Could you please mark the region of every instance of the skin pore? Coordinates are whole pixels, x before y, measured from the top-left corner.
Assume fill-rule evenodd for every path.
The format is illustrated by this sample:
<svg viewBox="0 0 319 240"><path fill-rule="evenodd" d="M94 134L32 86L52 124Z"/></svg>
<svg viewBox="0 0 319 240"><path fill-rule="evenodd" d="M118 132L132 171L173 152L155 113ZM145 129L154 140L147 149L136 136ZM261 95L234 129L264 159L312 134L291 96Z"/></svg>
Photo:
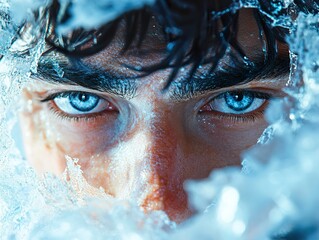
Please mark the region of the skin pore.
<svg viewBox="0 0 319 240"><path fill-rule="evenodd" d="M103 187L106 193L118 198L133 200L146 210L164 210L172 220L179 222L191 215L183 185L186 180L206 178L213 169L240 164L240 154L255 143L267 125L264 119L264 112L271 98L284 97L283 89L288 80L288 46L278 43L279 58L275 68L256 77L247 83L221 88L216 84L205 85L197 82L190 86L184 84L183 79L187 73L187 66L180 71L175 81L167 90L162 91L172 69L163 69L140 78L137 73L127 68L124 64L145 66L161 61L167 45L159 35L157 25L153 24L140 50L132 49L120 55L123 44L121 34L104 50L90 57L72 61L57 53L49 58L61 66L64 80L58 81L51 79L49 75L44 79L37 79L24 90L23 97L26 106L21 114L21 125L27 158L38 172L50 172L60 175L66 167L65 155L78 159L85 178L92 186ZM262 42L258 37L258 28L253 18L251 10L240 11L238 40L250 59L257 62L263 58ZM93 88L86 88L73 83L89 77ZM229 61L226 55L221 61L216 71ZM199 72L204 75L207 70L204 65ZM66 79L74 77L72 84Z"/></svg>

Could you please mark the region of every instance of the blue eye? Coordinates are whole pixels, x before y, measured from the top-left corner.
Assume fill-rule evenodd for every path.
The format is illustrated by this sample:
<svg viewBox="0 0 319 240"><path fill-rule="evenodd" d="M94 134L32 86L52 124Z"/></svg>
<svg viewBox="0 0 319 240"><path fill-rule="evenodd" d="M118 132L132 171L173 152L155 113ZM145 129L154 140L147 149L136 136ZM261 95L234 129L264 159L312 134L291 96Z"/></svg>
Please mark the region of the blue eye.
<svg viewBox="0 0 319 240"><path fill-rule="evenodd" d="M111 104L111 103L100 97L95 94L84 92L79 92L75 91L73 92L64 92L57 95L53 100L56 105L59 109L67 114L72 115L81 115L93 113L97 113L107 109L112 110L114 110L114 108Z"/></svg>
<svg viewBox="0 0 319 240"><path fill-rule="evenodd" d="M240 90L236 91L231 91L223 93L218 96L209 103L210 108L212 110L224 113L237 114L243 114L251 112L257 109L263 105L266 100L270 98L268 94L257 92L245 90Z"/></svg>
<svg viewBox="0 0 319 240"><path fill-rule="evenodd" d="M227 92L222 95L224 95L224 99L226 103L229 108L235 111L243 111L247 109L251 106L255 99L253 93L249 92Z"/></svg>
<svg viewBox="0 0 319 240"><path fill-rule="evenodd" d="M74 92L69 94L68 98L71 105L73 107L77 110L83 112L88 112L94 109L97 105L100 100L100 99L98 96L91 94L79 92Z"/></svg>

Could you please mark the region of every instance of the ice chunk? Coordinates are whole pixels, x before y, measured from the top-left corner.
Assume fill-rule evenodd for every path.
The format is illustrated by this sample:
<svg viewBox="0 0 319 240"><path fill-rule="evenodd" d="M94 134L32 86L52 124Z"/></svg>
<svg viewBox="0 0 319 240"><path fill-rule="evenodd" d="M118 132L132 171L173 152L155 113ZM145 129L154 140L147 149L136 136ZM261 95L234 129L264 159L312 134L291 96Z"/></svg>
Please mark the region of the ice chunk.
<svg viewBox="0 0 319 240"><path fill-rule="evenodd" d="M62 34L68 33L73 29L81 28L88 29L95 29L100 26L115 19L122 14L129 11L141 8L145 6L153 4L156 0L140 0L136 1L128 0L102 0L98 1L82 0L71 1L70 12L72 17L69 21L61 26L59 26L58 31ZM62 0L61 4L65 6L69 4L70 2L69 0Z"/></svg>
<svg viewBox="0 0 319 240"><path fill-rule="evenodd" d="M267 118L272 125L266 130L258 144L244 155L244 171L238 167L224 169L213 172L208 179L196 182L187 182L186 187L190 194L190 203L199 214L176 228L163 212L143 213L134 203L119 201L106 195L103 190L91 187L86 181L76 160L68 158L67 178L63 179L47 174L40 178L17 153L10 135L11 122L7 119L16 117L12 112L24 81L29 81L28 76L36 70L37 62L44 49L44 32L45 22L41 22L29 35L32 39L16 39L16 24L31 16L30 11L46 5L46 1L16 1L2 1L0 5L1 28L0 33L0 53L3 55L0 62L0 86L2 95L0 99L0 156L0 226L1 238L8 239L158 239L228 239L268 239L275 236L283 238L298 236L302 239L318 239L319 214L317 205L319 198L318 184L319 180L319 104L319 64L318 60L319 52L318 16L300 14L295 23L289 16L276 18L260 9L260 1L242 1L240 6L257 8L277 26L282 26L291 30L292 34L290 41L292 66L291 70L289 96L279 105L275 103L267 113ZM122 0L96 1L78 0L72 2L71 11L72 17L59 31L66 32L78 27L93 28L114 19L122 13L154 3L153 0L136 1ZM270 1L275 11L274 16L294 4L292 1ZM31 49L25 47L25 40L38 39ZM10 4L13 21L6 17ZM64 74L57 65L55 69L60 77ZM15 53L23 51L29 53L22 57ZM69 4L68 0L62 0L62 4Z"/></svg>

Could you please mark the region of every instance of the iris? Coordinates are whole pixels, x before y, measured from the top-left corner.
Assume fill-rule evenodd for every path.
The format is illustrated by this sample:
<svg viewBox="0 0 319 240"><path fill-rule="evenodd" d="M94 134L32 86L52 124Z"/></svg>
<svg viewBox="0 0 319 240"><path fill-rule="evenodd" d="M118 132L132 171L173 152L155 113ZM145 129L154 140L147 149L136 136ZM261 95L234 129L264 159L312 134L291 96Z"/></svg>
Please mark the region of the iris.
<svg viewBox="0 0 319 240"><path fill-rule="evenodd" d="M226 92L224 95L224 99L226 103L229 108L235 111L242 111L247 109L251 106L254 101L255 98L253 93L248 91L235 91L231 92Z"/></svg>
<svg viewBox="0 0 319 240"><path fill-rule="evenodd" d="M80 92L73 92L69 94L68 99L69 97L69 102L73 108L74 108L79 111L84 112L88 112L92 110L96 107L99 102L100 98L97 96L92 94Z"/></svg>

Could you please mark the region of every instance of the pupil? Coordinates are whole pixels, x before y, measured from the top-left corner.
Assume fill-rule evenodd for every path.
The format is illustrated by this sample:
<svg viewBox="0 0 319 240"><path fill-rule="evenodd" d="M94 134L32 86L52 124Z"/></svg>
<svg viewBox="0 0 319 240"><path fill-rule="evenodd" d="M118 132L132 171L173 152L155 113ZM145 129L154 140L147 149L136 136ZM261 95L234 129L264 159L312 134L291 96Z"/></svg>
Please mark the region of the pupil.
<svg viewBox="0 0 319 240"><path fill-rule="evenodd" d="M242 101L244 97L245 96L241 93L233 93L232 96L235 100L236 101Z"/></svg>
<svg viewBox="0 0 319 240"><path fill-rule="evenodd" d="M93 110L97 105L99 101L99 97L96 96L92 94L86 93L71 93L69 97L69 101L72 107L79 111L83 112L87 112Z"/></svg>
<svg viewBox="0 0 319 240"><path fill-rule="evenodd" d="M80 93L78 97L80 101L84 102L88 100L88 96L85 94Z"/></svg>
<svg viewBox="0 0 319 240"><path fill-rule="evenodd" d="M235 111L242 111L247 109L250 107L254 100L254 97L252 93L247 91L243 92L233 92L225 93L224 98L226 103L229 108Z"/></svg>

